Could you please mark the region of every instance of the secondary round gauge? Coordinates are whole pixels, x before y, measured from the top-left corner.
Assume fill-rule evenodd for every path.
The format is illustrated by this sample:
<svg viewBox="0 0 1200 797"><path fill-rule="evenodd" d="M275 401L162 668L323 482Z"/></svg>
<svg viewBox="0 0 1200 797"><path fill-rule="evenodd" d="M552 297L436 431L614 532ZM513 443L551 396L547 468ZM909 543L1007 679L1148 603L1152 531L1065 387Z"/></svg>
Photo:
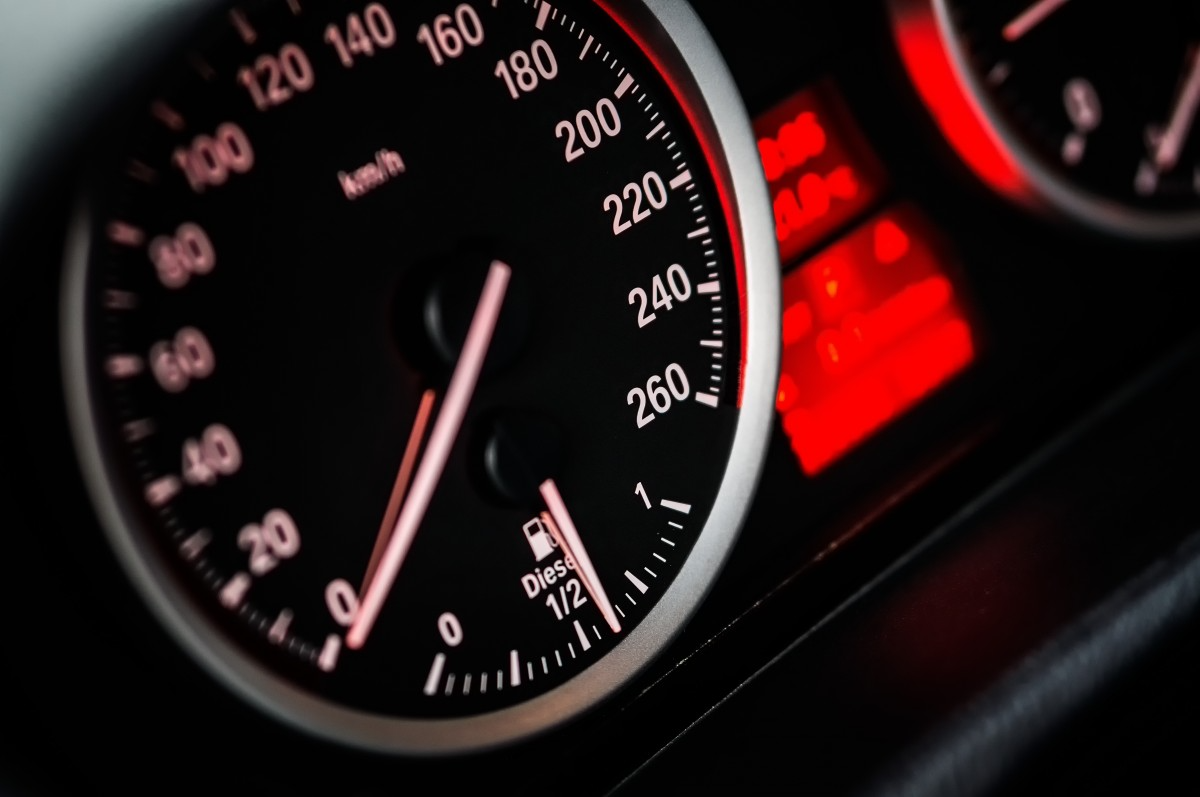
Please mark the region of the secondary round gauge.
<svg viewBox="0 0 1200 797"><path fill-rule="evenodd" d="M729 77L691 11L675 3L522 2L518 0L341 3L277 0L223 10L182 46L115 130L88 187L64 297L66 382L89 488L120 559L163 622L219 678L260 707L310 732L373 749L408 752L473 749L519 738L566 719L618 688L667 643L706 592L740 525L766 444L777 353L778 285L753 141Z"/></svg>
<svg viewBox="0 0 1200 797"><path fill-rule="evenodd" d="M1063 0L1008 0L986 3L963 0L930 0L939 32L972 102L1034 193L1056 207L1097 226L1131 235L1159 237L1200 234L1200 127L1196 118L1200 103L1200 5L1188 0L1152 0L1134 5Z"/></svg>

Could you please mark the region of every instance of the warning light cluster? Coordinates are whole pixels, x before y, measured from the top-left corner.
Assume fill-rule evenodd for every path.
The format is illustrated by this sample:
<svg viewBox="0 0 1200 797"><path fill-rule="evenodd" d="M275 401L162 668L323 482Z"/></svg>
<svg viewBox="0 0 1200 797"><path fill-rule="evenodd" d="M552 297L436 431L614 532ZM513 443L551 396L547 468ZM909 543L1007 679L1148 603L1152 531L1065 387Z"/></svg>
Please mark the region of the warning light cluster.
<svg viewBox="0 0 1200 797"><path fill-rule="evenodd" d="M879 211L886 175L832 82L824 81L791 97L755 121L759 152L772 195L776 230L785 276L783 282L783 359L777 404L787 436L804 472L813 476L862 443L963 370L976 358L976 340L934 227L915 207L892 202ZM817 249L832 236L841 234L832 244ZM869 215L844 235L840 232Z"/></svg>
<svg viewBox="0 0 1200 797"><path fill-rule="evenodd" d="M882 183L882 171L832 87L823 83L799 93L759 118L755 124L759 152L772 195L777 240L784 263L791 261L816 245L827 235L863 212L879 197Z"/></svg>
<svg viewBox="0 0 1200 797"><path fill-rule="evenodd" d="M783 364L777 402L785 431L806 474L815 474L907 410L973 361L975 349L968 319L932 242L932 228L913 208L902 206L880 213L784 278Z"/></svg>

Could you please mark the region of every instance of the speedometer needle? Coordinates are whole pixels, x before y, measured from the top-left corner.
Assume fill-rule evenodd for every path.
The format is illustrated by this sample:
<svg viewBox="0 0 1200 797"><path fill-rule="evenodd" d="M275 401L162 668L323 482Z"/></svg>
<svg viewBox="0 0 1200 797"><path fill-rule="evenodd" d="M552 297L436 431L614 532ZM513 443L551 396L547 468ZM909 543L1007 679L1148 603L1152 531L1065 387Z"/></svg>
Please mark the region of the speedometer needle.
<svg viewBox="0 0 1200 797"><path fill-rule="evenodd" d="M492 262L459 358L451 377L442 406L433 427L425 453L415 474L410 492L398 515L393 532L377 568L368 582L358 611L345 639L347 647L358 650L364 644L401 567L435 491L463 421L492 339L511 275L511 267L498 260Z"/></svg>
<svg viewBox="0 0 1200 797"><path fill-rule="evenodd" d="M550 530L552 535L561 548L575 563L585 588L601 611L611 630L615 633L620 633L621 627L613 607L606 594L575 526L555 483L551 478L541 484L539 488L548 509L548 513L542 513L542 518Z"/></svg>
<svg viewBox="0 0 1200 797"><path fill-rule="evenodd" d="M1170 171L1177 163L1200 104L1200 43L1191 47L1188 54L1189 63L1185 68L1185 76L1181 84L1168 124L1154 153L1154 164L1160 172Z"/></svg>
<svg viewBox="0 0 1200 797"><path fill-rule="evenodd" d="M410 480L436 395L434 390L428 389L422 395L398 473L385 512L360 590L360 600L372 579L394 530L400 507Z"/></svg>

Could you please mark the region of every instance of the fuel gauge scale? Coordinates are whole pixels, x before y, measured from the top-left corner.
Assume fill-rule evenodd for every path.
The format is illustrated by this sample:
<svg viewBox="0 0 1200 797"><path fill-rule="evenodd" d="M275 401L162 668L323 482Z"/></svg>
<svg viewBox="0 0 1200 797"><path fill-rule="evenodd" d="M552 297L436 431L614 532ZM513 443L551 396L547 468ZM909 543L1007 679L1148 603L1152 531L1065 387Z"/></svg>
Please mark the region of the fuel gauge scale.
<svg viewBox="0 0 1200 797"><path fill-rule="evenodd" d="M144 88L140 112L114 121L113 139L86 188L64 283L64 374L74 433L92 500L119 559L157 617L220 681L265 712L321 737L375 750L406 753L462 751L508 743L565 721L620 688L665 646L700 602L734 540L756 480L772 418L778 351L778 279L768 203L749 126L729 76L695 16L683 4L504 0L338 3L276 0L221 9Z"/></svg>

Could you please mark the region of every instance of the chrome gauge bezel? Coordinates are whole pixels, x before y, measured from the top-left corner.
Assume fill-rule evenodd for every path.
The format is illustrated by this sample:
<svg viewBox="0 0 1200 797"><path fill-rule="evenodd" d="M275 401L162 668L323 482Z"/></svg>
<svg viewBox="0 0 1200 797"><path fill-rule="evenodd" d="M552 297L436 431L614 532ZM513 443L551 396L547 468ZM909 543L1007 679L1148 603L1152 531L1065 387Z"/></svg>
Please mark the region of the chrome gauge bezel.
<svg viewBox="0 0 1200 797"><path fill-rule="evenodd" d="M454 719L400 719L344 708L300 690L237 648L172 577L138 529L137 514L111 478L102 453L96 397L86 372L85 290L93 210L82 200L69 235L61 300L63 376L71 430L88 492L112 547L151 610L188 653L220 681L260 709L312 735L384 753L445 754L486 749L541 733L592 707L626 684L667 646L701 602L730 551L748 509L763 464L772 423L779 354L780 303L778 269L769 202L751 129L737 89L712 39L690 6L673 0L614 3L620 14L636 18L659 66L673 78L693 113L698 135L707 142L723 172L714 178L727 191L742 245L745 279L745 356L741 405L727 467L712 512L679 574L652 611L602 659L566 683L526 702L490 713Z"/></svg>

